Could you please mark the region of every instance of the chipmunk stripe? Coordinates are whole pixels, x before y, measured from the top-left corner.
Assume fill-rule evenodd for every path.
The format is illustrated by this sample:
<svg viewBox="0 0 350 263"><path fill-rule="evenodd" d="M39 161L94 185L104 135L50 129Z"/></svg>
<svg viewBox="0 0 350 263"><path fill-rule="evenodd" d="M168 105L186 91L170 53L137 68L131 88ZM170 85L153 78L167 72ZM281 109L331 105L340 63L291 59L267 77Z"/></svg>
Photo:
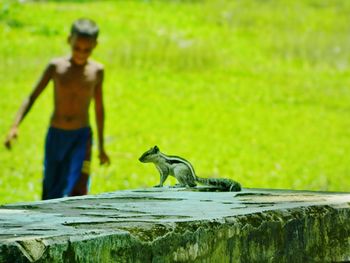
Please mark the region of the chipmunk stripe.
<svg viewBox="0 0 350 263"><path fill-rule="evenodd" d="M192 174L196 181L197 177L193 167L190 162L183 158L177 156L173 156L167 155L163 153L160 153L160 154L164 159L165 157L166 162L171 163L169 164L179 163L183 163L187 165L191 171Z"/></svg>

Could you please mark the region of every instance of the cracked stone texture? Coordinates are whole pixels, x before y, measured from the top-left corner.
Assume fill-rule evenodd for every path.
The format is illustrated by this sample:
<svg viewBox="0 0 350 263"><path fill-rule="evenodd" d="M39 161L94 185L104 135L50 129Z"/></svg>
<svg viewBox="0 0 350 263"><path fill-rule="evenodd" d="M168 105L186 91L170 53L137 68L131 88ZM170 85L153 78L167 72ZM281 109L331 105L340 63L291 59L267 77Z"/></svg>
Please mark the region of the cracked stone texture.
<svg viewBox="0 0 350 263"><path fill-rule="evenodd" d="M350 194L338 193L253 189L245 189L241 192L211 192L209 188L202 187L195 190L167 188L155 188L121 191L93 196L66 198L45 201L22 203L0 206L0 262L333 262L350 261Z"/></svg>

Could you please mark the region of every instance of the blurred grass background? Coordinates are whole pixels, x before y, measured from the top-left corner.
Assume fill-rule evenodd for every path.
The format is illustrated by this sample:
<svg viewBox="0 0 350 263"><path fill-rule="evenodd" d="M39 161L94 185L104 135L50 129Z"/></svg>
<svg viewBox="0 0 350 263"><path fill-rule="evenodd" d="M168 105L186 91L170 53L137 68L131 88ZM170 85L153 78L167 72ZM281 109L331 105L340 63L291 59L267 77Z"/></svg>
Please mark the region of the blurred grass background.
<svg viewBox="0 0 350 263"><path fill-rule="evenodd" d="M348 191L350 186L349 154L350 150L350 77L349 73L350 45L350 0L265 0L130 1L16 1L0 0L0 80L1 86L0 107L0 133L4 139L18 109L51 58L69 54L69 47L66 42L71 22L80 17L90 17L98 23L101 29L98 47L92 57L103 63L106 69L104 88L106 115L106 148L112 160L110 167L98 167L96 146L94 148L91 193L153 186L159 182L158 172L153 166L139 163L137 159L144 151L155 145L168 154L181 156L191 161L200 176L230 177L241 182L244 187L283 188L338 191ZM19 138L12 151L0 149L0 203L35 200L40 199L44 140L52 108L52 85L49 85L20 127ZM94 127L94 117L92 112L91 119Z"/></svg>

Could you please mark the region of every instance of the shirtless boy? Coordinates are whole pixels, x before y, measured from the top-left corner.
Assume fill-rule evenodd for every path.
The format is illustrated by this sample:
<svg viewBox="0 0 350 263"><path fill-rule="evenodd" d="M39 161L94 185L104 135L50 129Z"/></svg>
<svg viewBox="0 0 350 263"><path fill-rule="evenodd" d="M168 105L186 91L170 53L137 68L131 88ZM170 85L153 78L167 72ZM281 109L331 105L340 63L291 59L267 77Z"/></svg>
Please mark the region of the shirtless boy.
<svg viewBox="0 0 350 263"><path fill-rule="evenodd" d="M59 198L65 196L85 195L88 191L88 185L91 155L91 146L92 134L89 119L89 108L92 98L95 102L95 111L97 127L99 156L100 164L109 164L110 160L104 149L104 111L102 89L104 70L102 65L88 59L96 46L99 30L97 25L90 19L79 19L73 23L68 41L71 48L71 55L67 57L54 58L47 66L38 82L29 96L23 103L18 112L14 122L5 140L5 146L10 149L12 141L17 137L18 126L27 114L38 97L52 79L54 86L54 111L51 117L50 124L46 139L44 165L44 175L42 199Z"/></svg>

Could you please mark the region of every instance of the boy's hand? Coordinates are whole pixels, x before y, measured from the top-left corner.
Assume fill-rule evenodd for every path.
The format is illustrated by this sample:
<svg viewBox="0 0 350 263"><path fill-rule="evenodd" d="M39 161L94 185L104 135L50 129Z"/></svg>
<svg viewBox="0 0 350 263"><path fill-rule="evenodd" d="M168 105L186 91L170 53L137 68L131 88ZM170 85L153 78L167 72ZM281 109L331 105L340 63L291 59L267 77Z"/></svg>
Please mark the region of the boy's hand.
<svg viewBox="0 0 350 263"><path fill-rule="evenodd" d="M4 144L7 149L11 149L11 142L18 137L18 131L17 127L12 127L9 132L4 143Z"/></svg>
<svg viewBox="0 0 350 263"><path fill-rule="evenodd" d="M100 161L100 165L105 165L103 164L110 165L110 159L109 157L104 150L100 152L99 157Z"/></svg>

